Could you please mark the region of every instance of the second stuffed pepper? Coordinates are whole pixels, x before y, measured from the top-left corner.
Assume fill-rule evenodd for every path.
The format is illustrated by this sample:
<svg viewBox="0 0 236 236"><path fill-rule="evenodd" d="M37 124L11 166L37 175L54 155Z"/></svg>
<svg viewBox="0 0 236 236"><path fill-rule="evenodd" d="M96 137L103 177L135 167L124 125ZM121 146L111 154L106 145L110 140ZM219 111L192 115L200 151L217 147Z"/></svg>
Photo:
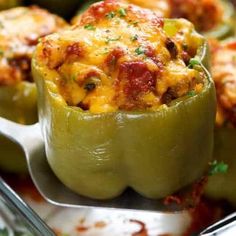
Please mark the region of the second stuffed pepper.
<svg viewBox="0 0 236 236"><path fill-rule="evenodd" d="M31 73L31 62L32 54L38 41L41 37L54 32L66 26L66 23L60 18L51 14L45 10L35 7L19 7L0 12L0 116L22 124L32 124L37 122L37 109L36 88ZM25 164L24 155L20 147L4 137L0 135L0 169L17 172L20 171L26 171Z"/></svg>
<svg viewBox="0 0 236 236"><path fill-rule="evenodd" d="M60 180L71 189L82 195L98 199L108 199L118 196L129 186L144 196L151 198L160 198L172 193L200 178L206 170L212 154L215 111L215 92L213 82L201 63L207 52L205 40L194 31L193 25L185 20L162 20L154 12L137 7L108 0L91 6L82 16L79 24L66 31L46 37L37 47L33 60L33 73L39 93L39 115L45 143L48 162Z"/></svg>
<svg viewBox="0 0 236 236"><path fill-rule="evenodd" d="M216 86L218 107L217 111L215 132L214 159L219 163L225 163L228 167L228 172L208 177L210 178L206 189L206 194L210 197L219 200L223 199L227 200L236 207L236 190L235 186L236 178L236 149L235 145L236 141L236 73L236 40L232 38L232 40L220 43L216 41L211 41L212 55L212 73Z"/></svg>

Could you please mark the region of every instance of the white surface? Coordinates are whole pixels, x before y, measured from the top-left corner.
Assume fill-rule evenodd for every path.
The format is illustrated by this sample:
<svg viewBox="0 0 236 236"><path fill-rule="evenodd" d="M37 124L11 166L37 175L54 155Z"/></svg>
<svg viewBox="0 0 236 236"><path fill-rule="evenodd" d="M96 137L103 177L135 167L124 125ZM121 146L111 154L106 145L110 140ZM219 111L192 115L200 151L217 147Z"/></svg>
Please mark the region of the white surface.
<svg viewBox="0 0 236 236"><path fill-rule="evenodd" d="M175 235L180 235L186 229L189 224L190 220L188 213L178 214L166 214L144 213L136 213L113 210L93 210L63 209L47 221L50 226L58 229L72 236L78 235L78 230L77 232L76 227L80 226L84 226L90 228L82 234L79 235L93 236L102 235L123 236L131 235L136 232L140 230L141 226L139 224L129 221L132 220L138 220L144 223L148 231L148 235L157 235L167 233L171 233ZM105 223L104 227L96 227L96 223L101 222Z"/></svg>
<svg viewBox="0 0 236 236"><path fill-rule="evenodd" d="M148 235L155 236L162 234L181 235L186 230L189 225L191 220L189 214L185 212L183 213L167 213L163 214L159 213L134 212L130 211L86 209L57 208L47 203L38 204L30 200L29 202L36 212L42 212L45 208L45 214L39 213L52 228L71 236L83 235L84 236L106 236L110 235L115 236L128 236L140 230L141 226L134 222L129 221L132 220L137 220L144 223L148 231ZM89 229L83 231L77 230L78 227L84 227Z"/></svg>

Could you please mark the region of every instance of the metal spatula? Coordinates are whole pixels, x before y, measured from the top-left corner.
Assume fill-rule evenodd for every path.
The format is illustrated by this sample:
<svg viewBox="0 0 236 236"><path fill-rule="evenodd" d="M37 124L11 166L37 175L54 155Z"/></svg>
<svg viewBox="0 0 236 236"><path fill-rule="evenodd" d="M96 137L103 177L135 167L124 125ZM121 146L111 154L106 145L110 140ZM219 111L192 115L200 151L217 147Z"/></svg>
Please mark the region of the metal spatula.
<svg viewBox="0 0 236 236"><path fill-rule="evenodd" d="M131 190L128 190L119 197L115 199L107 201L98 201L83 197L76 194L63 185L57 177L55 176L47 162L44 148L44 144L38 124L26 126L27 125L21 125L2 118L0 118L0 133L20 145L25 154L29 172L35 185L44 198L48 201L56 205L70 207L93 207L110 208L129 209L138 210L161 211L161 212L168 211L173 211L171 212L182 210L175 207L173 208L165 206L161 200L151 200L143 197Z"/></svg>

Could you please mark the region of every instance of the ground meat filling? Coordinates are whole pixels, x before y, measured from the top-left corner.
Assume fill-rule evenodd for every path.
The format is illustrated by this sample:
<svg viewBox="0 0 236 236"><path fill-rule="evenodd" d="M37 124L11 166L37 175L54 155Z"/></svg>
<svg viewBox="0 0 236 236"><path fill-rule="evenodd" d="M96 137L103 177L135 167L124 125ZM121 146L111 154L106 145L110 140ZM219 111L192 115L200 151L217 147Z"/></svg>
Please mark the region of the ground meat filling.
<svg viewBox="0 0 236 236"><path fill-rule="evenodd" d="M20 7L0 12L0 86L10 85L10 86L22 81L27 81L32 82L31 69L31 62L32 54L38 42L39 38L54 32L60 28L65 26L64 21L42 9L35 7Z"/></svg>
<svg viewBox="0 0 236 236"><path fill-rule="evenodd" d="M112 0L108 0L93 5L80 17L80 22L69 30L46 37L39 46L40 61L58 75L55 81L62 96L69 105L76 106L94 113L111 112L119 110L131 111L136 110L156 110L164 104L168 105L174 99L200 92L203 86L204 74L190 66L190 59L197 54L198 43L203 39L194 32L192 24L184 20L180 20L178 24L172 27L176 32L170 36L165 32L164 20L152 11L146 10L133 5L128 5Z"/></svg>
<svg viewBox="0 0 236 236"><path fill-rule="evenodd" d="M216 121L219 126L223 125L227 122L236 126L236 41L229 42L227 43L221 44L215 41L211 41L212 57L212 72L213 78L215 82L216 87L218 104L217 117Z"/></svg>

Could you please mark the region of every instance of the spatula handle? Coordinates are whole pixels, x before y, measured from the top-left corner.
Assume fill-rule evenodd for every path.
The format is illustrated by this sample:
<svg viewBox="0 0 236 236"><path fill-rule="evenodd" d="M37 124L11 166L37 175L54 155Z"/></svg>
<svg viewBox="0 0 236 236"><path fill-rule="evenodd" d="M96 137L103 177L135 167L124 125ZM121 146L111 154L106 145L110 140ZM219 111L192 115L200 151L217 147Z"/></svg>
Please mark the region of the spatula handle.
<svg viewBox="0 0 236 236"><path fill-rule="evenodd" d="M35 149L35 146L37 146L43 143L43 142L39 126L39 124L37 123L33 125L22 125L8 120L4 118L0 117L0 134L4 135L5 136L14 142L15 142L21 146L24 151L28 153L30 151Z"/></svg>

